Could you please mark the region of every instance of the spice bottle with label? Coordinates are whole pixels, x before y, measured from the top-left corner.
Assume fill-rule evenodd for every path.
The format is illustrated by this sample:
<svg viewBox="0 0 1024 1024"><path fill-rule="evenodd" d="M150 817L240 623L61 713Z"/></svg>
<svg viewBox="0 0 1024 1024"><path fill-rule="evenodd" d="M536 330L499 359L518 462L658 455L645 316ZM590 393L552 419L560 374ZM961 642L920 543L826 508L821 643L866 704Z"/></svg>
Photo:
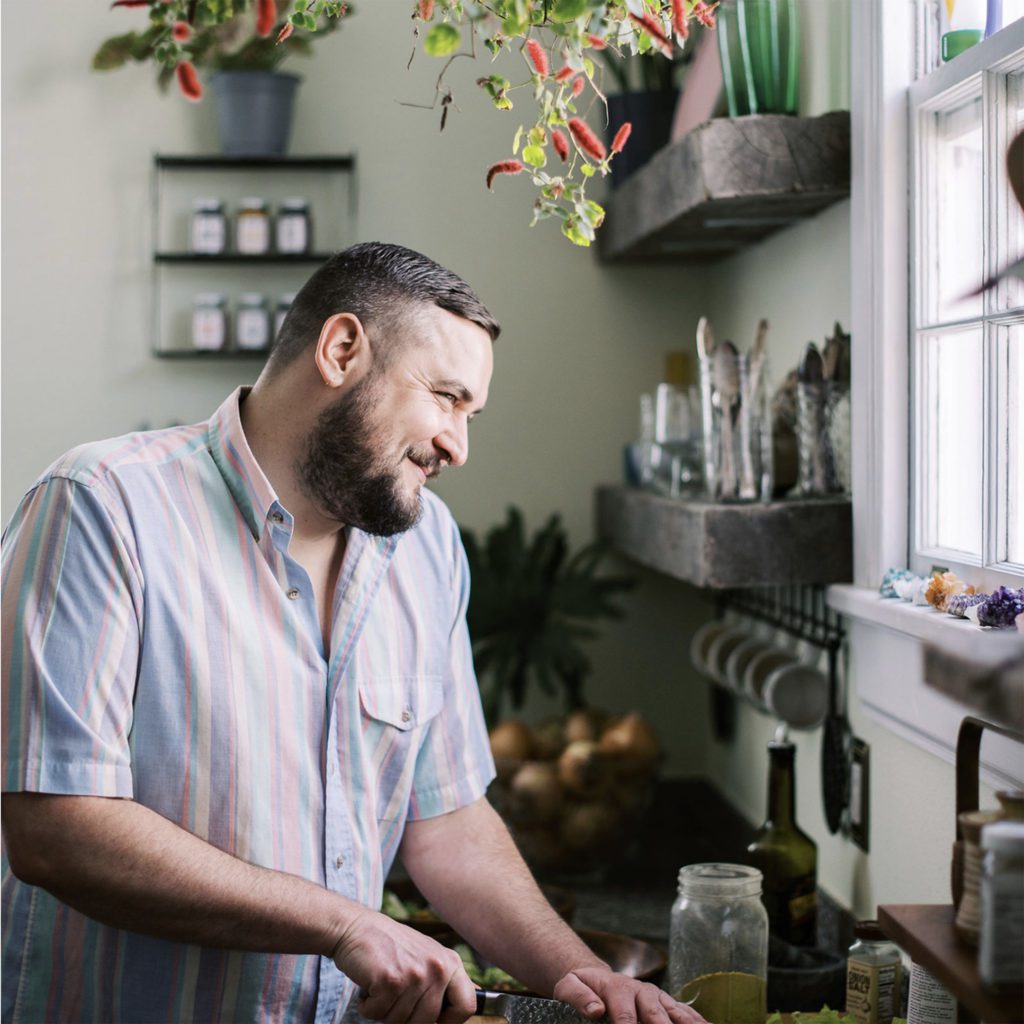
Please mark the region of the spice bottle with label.
<svg viewBox="0 0 1024 1024"><path fill-rule="evenodd" d="M857 922L854 929L855 943L849 948L847 967L846 1012L861 1024L889 1024L899 1009L902 962L899 949L887 939L875 920Z"/></svg>
<svg viewBox="0 0 1024 1024"><path fill-rule="evenodd" d="M248 197L241 200L236 220L236 248L238 253L248 255L265 255L270 249L270 221L266 201L257 197Z"/></svg>
<svg viewBox="0 0 1024 1024"><path fill-rule="evenodd" d="M284 199L279 208L276 220L276 250L282 254L303 254L310 250L312 237L309 205L306 199L298 197Z"/></svg>
<svg viewBox="0 0 1024 1024"><path fill-rule="evenodd" d="M225 299L221 293L200 293L194 297L192 320L192 344L195 349L207 351L223 349L227 338L227 317Z"/></svg>
<svg viewBox="0 0 1024 1024"><path fill-rule="evenodd" d="M684 866L678 874L679 895L671 910L667 989L678 1000L689 1002L696 1011L717 1024L763 1024L766 1014L766 985L768 961L768 917L760 900L762 874L750 866L725 863L709 863Z"/></svg>
<svg viewBox="0 0 1024 1024"><path fill-rule="evenodd" d="M236 320L236 341L238 349L247 350L257 350L267 348L270 343L270 316L263 295L256 293L242 293L239 297L239 302Z"/></svg>
<svg viewBox="0 0 1024 1024"><path fill-rule="evenodd" d="M1024 821L1009 820L986 825L981 832L981 846L984 857L981 884L981 923L979 957L979 972L984 983L992 987L1024 984Z"/></svg>
<svg viewBox="0 0 1024 1024"><path fill-rule="evenodd" d="M769 743L768 815L747 849L749 862L763 873L763 898L769 917L771 933L792 944L800 946L814 946L816 941L817 902L816 898L817 846L798 826L795 819L795 747L791 742L775 740Z"/></svg>
<svg viewBox="0 0 1024 1024"><path fill-rule="evenodd" d="M911 968L906 1024L957 1024L957 1003L955 998L928 970L914 961Z"/></svg>
<svg viewBox="0 0 1024 1024"><path fill-rule="evenodd" d="M223 201L213 197L202 197L194 200L191 227L191 248L194 253L208 255L222 254L226 247L226 220Z"/></svg>

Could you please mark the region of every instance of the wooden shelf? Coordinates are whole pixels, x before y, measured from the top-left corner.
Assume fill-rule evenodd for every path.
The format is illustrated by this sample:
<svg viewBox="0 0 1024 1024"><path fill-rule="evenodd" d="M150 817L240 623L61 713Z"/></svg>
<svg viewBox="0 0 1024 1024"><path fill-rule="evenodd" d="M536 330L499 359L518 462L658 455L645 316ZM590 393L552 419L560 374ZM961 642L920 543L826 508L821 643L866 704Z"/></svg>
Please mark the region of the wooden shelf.
<svg viewBox="0 0 1024 1024"><path fill-rule="evenodd" d="M608 199L606 222L598 233L599 255L606 261L675 260L709 262L729 255L801 219L810 217L850 194L850 113L839 111L810 119L781 115L759 115L711 120L656 154Z"/></svg>
<svg viewBox="0 0 1024 1024"><path fill-rule="evenodd" d="M174 360L238 361L266 360L270 349L247 350L243 349L227 349L213 350L191 349L172 349L154 350L154 356L161 359Z"/></svg>
<svg viewBox="0 0 1024 1024"><path fill-rule="evenodd" d="M255 254L226 253L220 254L205 254L186 252L156 252L153 257L155 263L176 264L264 264L277 265L300 264L321 264L331 257L332 253L312 253L290 254L277 253Z"/></svg>
<svg viewBox="0 0 1024 1024"><path fill-rule="evenodd" d="M1024 987L1010 992L992 993L982 986L977 967L977 951L958 940L953 929L954 909L951 905L879 905L878 920L886 935L937 978L968 1012L979 1020L992 1024L1007 1022L1018 1024L1024 1019Z"/></svg>
<svg viewBox="0 0 1024 1024"><path fill-rule="evenodd" d="M743 504L724 504L667 498L626 486L602 486L596 492L597 529L600 536L634 561L686 582L713 590L787 584L820 584L847 581L852 577L852 507L847 499L832 499Z"/></svg>

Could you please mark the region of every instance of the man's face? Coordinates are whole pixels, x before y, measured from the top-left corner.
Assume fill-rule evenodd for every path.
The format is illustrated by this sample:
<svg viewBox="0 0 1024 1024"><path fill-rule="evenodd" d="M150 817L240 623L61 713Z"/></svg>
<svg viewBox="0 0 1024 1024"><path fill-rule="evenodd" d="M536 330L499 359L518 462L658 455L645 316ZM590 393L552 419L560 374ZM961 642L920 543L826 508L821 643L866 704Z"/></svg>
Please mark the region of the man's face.
<svg viewBox="0 0 1024 1024"><path fill-rule="evenodd" d="M325 516L376 535L387 536L407 530L415 524L421 512L421 486L446 465L461 465L468 457L468 422L484 406L493 366L490 336L480 326L432 305L423 309L408 328L409 337L387 369L374 369L322 413L307 439L305 455L298 468L304 491Z"/></svg>

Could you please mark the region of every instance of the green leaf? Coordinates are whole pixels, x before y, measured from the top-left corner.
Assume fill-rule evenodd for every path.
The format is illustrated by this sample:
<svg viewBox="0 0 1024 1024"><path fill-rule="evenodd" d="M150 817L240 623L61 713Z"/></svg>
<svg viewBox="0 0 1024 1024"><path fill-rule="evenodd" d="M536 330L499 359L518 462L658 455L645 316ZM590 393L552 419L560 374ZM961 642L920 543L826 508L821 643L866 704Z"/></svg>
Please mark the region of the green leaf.
<svg viewBox="0 0 1024 1024"><path fill-rule="evenodd" d="M593 176L595 172L594 167L589 164L585 163L581 165L580 169L583 176L589 178Z"/></svg>
<svg viewBox="0 0 1024 1024"><path fill-rule="evenodd" d="M524 126L520 125L514 137L512 150L513 156L517 155L521 139L524 131Z"/></svg>
<svg viewBox="0 0 1024 1024"><path fill-rule="evenodd" d="M551 13L552 20L556 22L565 22L572 21L586 13L588 5L587 0L555 0Z"/></svg>
<svg viewBox="0 0 1024 1024"><path fill-rule="evenodd" d="M461 36L459 32L454 26L447 24L438 24L431 27L424 40L424 50L429 55L439 57L447 56L458 50L461 42Z"/></svg>
<svg viewBox="0 0 1024 1024"><path fill-rule="evenodd" d="M583 247L589 247L591 241L578 231L575 220L569 218L562 226L562 231L563 235L576 245Z"/></svg>
<svg viewBox="0 0 1024 1024"><path fill-rule="evenodd" d="M584 71L588 78L592 79L595 71L595 66L593 60L588 57L583 59Z"/></svg>
<svg viewBox="0 0 1024 1024"><path fill-rule="evenodd" d="M108 39L102 44L93 57L91 66L93 70L101 71L112 70L122 67L131 56L136 42L139 37L134 31L126 34Z"/></svg>

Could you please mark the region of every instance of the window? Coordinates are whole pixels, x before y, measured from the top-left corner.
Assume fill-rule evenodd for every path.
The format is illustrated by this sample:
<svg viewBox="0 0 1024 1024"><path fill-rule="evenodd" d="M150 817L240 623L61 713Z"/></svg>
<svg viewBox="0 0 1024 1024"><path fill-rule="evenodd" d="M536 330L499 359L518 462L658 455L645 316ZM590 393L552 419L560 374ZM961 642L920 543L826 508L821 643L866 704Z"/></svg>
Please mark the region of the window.
<svg viewBox="0 0 1024 1024"><path fill-rule="evenodd" d="M1010 187L1005 158L1010 142L1024 127L1024 20L1018 21L910 86L910 379L911 391L909 543L912 569L923 574L938 564L988 588L1001 583L1020 587L1024 571L1024 281L1011 275L979 295L980 283L1024 254L1024 215Z"/></svg>

